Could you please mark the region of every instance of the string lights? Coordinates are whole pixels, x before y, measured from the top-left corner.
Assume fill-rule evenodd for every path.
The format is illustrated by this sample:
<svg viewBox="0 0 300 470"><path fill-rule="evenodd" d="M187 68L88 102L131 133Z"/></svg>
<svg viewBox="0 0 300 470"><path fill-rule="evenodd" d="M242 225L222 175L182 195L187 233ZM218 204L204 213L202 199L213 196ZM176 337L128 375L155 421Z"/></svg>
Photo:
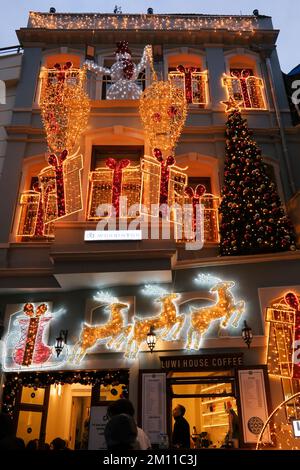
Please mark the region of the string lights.
<svg viewBox="0 0 300 470"><path fill-rule="evenodd" d="M288 291L284 296L274 301L271 307L267 308L266 316L266 320L269 324L267 356L268 371L271 374L285 379L300 378L300 366L297 360L297 344L300 338L299 334L300 328L300 323L299 302L297 294Z"/></svg>
<svg viewBox="0 0 300 470"><path fill-rule="evenodd" d="M255 109L255 110L259 109L264 110L266 107L263 90L264 88L264 81L259 77L254 76L252 70L248 69L232 69L231 74L229 75L224 74L222 80L222 85L226 88L228 97L236 101L240 102L241 107L248 110Z"/></svg>
<svg viewBox="0 0 300 470"><path fill-rule="evenodd" d="M81 134L86 128L90 109L89 100L85 90L86 70L73 68L71 62L67 62L63 69L59 63L52 69L43 68L40 75L41 83L41 95L40 102L41 114L46 134L49 152L56 154L60 154L65 151L72 153L77 142Z"/></svg>
<svg viewBox="0 0 300 470"><path fill-rule="evenodd" d="M140 98L142 91L140 87L136 83L140 74L146 67L148 63L153 70L152 46L147 45L144 49L140 63L136 64L132 61L131 54L127 41L122 41L117 43L117 49L115 53L116 57L116 62L109 68L97 65L96 63L90 60L86 60L84 66L89 70L98 74L106 74L110 76L112 83L106 94L106 99L111 100L136 100Z"/></svg>
<svg viewBox="0 0 300 470"><path fill-rule="evenodd" d="M169 72L168 77L171 83L176 87L182 90L184 93L187 103L191 104L206 105L208 101L207 86L208 77L207 76L207 71L200 72L196 67L185 67L181 65L177 66L177 71L173 71Z"/></svg>
<svg viewBox="0 0 300 470"><path fill-rule="evenodd" d="M236 301L234 296L230 290L235 284L233 281L222 281L215 284L210 290L211 293L215 293L217 297L215 304L209 306L191 310L190 315L190 326L187 335L186 349L192 349L199 350L202 338L207 332L212 322L216 320L221 320L219 332L223 328L227 328L233 316L232 326L237 328L241 317L245 311L245 301Z"/></svg>
<svg viewBox="0 0 300 470"><path fill-rule="evenodd" d="M187 106L183 91L175 87L170 82L154 81L143 93L141 97L139 109L141 118L146 135L152 150L159 149L163 155L168 153L169 155L174 152L174 148L179 138L186 119L187 111Z"/></svg>
<svg viewBox="0 0 300 470"><path fill-rule="evenodd" d="M246 16L204 15L191 15L189 18L186 14L181 17L177 15L160 15L132 14L128 15L93 14L52 14L36 12L30 12L28 26L28 28L59 29L64 29L121 30L174 30L193 30L210 29L215 30L222 29L243 32L241 31L253 32L258 26L258 22L256 16Z"/></svg>
<svg viewBox="0 0 300 470"><path fill-rule="evenodd" d="M287 450L300 450L299 441L299 437L295 435L293 424L293 420L300 420L300 391L287 398L277 406L269 416L264 425L258 437L256 448L256 450L266 450L270 449ZM286 413L288 409L290 413Z"/></svg>

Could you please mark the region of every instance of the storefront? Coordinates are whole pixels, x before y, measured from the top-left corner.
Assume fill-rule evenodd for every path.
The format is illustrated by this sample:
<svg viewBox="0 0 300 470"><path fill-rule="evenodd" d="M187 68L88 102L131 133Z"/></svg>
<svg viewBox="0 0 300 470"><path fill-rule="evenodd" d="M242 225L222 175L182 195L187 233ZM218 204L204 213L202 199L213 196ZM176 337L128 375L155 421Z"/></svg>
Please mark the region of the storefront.
<svg viewBox="0 0 300 470"><path fill-rule="evenodd" d="M5 331L2 360L4 410L13 414L17 435L28 441L37 438L42 443L50 443L56 436L65 439L70 448L82 448L99 449L104 447L103 430L106 423L106 410L110 402L121 397L128 397L133 402L138 422L149 435L154 446L161 446L161 434L167 434L170 442L173 428L172 410L178 403L186 407L186 415L195 447L219 448L223 445L229 427L228 412L231 408L238 415L240 432L240 446L254 448L264 423L274 408L298 389L300 383L295 374L298 370L293 362L294 351L292 339L296 338L297 306L284 304L287 293L292 292L299 298L299 286L292 285L280 282L280 263L264 263L264 270L260 272L259 265L222 266L209 269L183 269L177 271L172 283L120 285L100 290L90 289L82 291L22 293L2 296L1 302L5 311ZM241 337L244 320L252 327L253 340L249 349ZM147 346L147 336L152 330L156 333L156 343L152 354ZM288 408L286 427L298 414L298 408ZM67 340L59 352L57 338L68 330ZM266 271L274 287L263 287ZM264 435L265 442L273 441L272 428ZM285 326L278 322L278 311L290 316L281 318ZM296 267L291 263L290 276L294 278ZM283 347L289 351L288 359L284 360Z"/></svg>

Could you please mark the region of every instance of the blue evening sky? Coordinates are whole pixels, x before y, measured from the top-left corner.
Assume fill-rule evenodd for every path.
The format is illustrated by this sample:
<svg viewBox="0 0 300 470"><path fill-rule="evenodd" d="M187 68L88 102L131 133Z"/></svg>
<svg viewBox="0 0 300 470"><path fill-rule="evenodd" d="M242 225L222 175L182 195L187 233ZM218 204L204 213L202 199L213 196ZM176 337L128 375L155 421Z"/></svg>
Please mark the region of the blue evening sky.
<svg viewBox="0 0 300 470"><path fill-rule="evenodd" d="M220 14L252 14L254 9L258 9L261 14L272 16L274 27L281 30L278 42L278 52L282 70L286 73L300 63L300 55L298 46L299 38L300 0L242 0L238 1L232 0L211 0L207 1L193 0L186 2L182 0L151 0L147 1L141 0L67 0L52 0L48 1L42 0L9 0L8 2L1 0L2 12L0 19L0 47L4 47L19 44L14 30L27 24L28 13L30 10L48 12L51 6L55 7L58 12L89 12L112 13L115 5L121 6L123 13L145 13L148 7L152 7L156 13L197 13Z"/></svg>

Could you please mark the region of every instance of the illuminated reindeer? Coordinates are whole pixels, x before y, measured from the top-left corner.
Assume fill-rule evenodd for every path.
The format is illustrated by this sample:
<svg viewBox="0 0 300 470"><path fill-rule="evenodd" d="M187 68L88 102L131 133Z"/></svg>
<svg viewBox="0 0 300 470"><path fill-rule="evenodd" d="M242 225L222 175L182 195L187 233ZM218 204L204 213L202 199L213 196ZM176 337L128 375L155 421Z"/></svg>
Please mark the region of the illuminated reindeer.
<svg viewBox="0 0 300 470"><path fill-rule="evenodd" d="M177 315L177 308L174 301L179 295L175 293L164 293L154 301L162 303L162 308L160 314L153 317L140 318L136 318L132 326L130 334L126 344L125 357L131 359L135 359L140 349L141 344L146 341L148 332L152 330L159 334L159 339L170 340L177 340L185 320L185 315Z"/></svg>
<svg viewBox="0 0 300 470"><path fill-rule="evenodd" d="M220 328L225 328L227 327L232 316L235 314L235 317L231 323L233 327L237 327L240 319L245 310L245 301L240 301L236 302L233 295L229 290L235 285L233 281L225 282L220 281L211 288L209 292L217 294L217 300L214 305L198 308L190 312L190 326L187 335L187 342L185 346L186 349L193 349L198 350L200 346L200 342L202 337L207 331L213 321L218 319L222 320L220 324Z"/></svg>
<svg viewBox="0 0 300 470"><path fill-rule="evenodd" d="M131 325L126 327L122 310L128 308L127 304L119 302L115 299L105 308L110 310L110 317L106 323L94 326L84 323L79 340L77 342L74 347L71 359L71 362L76 363L80 363L89 349L95 345L97 341L101 341L105 340L107 348L113 347L114 342L123 331L125 335L130 331ZM101 300L101 294L100 297L94 297L95 300ZM107 303L108 299L104 302Z"/></svg>

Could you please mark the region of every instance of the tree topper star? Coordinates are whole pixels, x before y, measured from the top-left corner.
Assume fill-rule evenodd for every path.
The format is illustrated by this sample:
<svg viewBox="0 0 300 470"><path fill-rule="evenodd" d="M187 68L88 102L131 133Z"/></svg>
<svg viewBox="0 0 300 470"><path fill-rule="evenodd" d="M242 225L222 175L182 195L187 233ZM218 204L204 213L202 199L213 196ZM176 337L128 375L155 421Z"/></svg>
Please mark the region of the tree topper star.
<svg viewBox="0 0 300 470"><path fill-rule="evenodd" d="M220 102L226 106L225 112L228 113L236 110L239 111L240 111L243 101L238 101L234 99L235 98L231 96L227 101L222 101Z"/></svg>

